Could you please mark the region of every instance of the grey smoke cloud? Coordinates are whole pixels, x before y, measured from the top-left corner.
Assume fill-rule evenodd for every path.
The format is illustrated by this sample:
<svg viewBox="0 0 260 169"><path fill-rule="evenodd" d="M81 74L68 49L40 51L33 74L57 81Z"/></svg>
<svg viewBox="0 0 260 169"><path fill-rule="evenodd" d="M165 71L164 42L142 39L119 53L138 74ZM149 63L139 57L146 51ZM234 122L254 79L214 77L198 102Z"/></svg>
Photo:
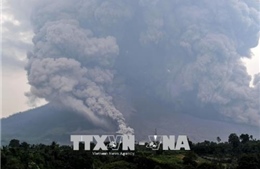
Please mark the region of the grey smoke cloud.
<svg viewBox="0 0 260 169"><path fill-rule="evenodd" d="M255 77L254 88L249 88L250 77L239 58L250 57L250 48L257 45L259 37L259 11L257 5L250 1L191 1L168 0L164 1L152 0L129 1L115 0L107 1L99 0L77 1L68 0L64 1L56 1L40 2L32 16L32 23L36 34L33 39L34 49L28 56L29 62L27 66L28 76L32 94L40 98L44 98L50 102L56 102L84 114L97 125L105 125L105 117L109 117L118 123L120 133L132 133L133 129L127 126L122 112L117 109L118 105L115 105L114 98L121 94L114 92L118 78L123 78L122 85L128 86L123 90L135 89L142 92L132 92L134 96L144 95L148 98L152 97L178 107L180 112L188 112L192 114L219 116L223 119L260 127L259 121L260 117L259 106L259 75ZM181 99L181 103L175 101Z"/></svg>
<svg viewBox="0 0 260 169"><path fill-rule="evenodd" d="M38 32L33 39L33 42L35 46L33 53L28 54L29 62L27 67L28 71L28 79L31 86L31 92L37 96L51 102L57 102L57 100L64 105L68 105L70 108L83 114L87 117L94 123L102 126L104 122L104 116L109 117L118 122L120 133L133 133L132 129L126 126L124 117L121 112L118 111L113 104L111 96L108 95L106 91L108 86L112 84L113 78L113 73L112 69L114 60L118 54L119 51L115 37L109 36L102 38L94 37L91 31L80 28L77 22L72 20L60 20L47 23Z"/></svg>

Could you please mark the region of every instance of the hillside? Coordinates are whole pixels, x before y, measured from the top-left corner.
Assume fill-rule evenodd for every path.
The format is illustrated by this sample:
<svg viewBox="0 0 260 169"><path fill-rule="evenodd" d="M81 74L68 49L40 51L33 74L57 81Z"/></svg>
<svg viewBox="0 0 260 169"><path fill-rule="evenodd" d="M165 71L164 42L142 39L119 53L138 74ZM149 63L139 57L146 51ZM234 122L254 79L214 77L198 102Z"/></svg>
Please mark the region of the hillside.
<svg viewBox="0 0 260 169"><path fill-rule="evenodd" d="M48 104L41 107L26 111L15 114L6 118L1 119L2 139L2 144L6 144L10 139L15 138L26 141L34 143L49 143L54 140L63 143L68 143L70 134L74 132L79 133L84 131L84 133L91 132L101 133L106 131L100 130L102 129L97 130L93 124L88 121L85 117L77 113L75 113L54 107Z"/></svg>
<svg viewBox="0 0 260 169"><path fill-rule="evenodd" d="M116 126L111 122L111 129L102 129L99 127L95 126L82 115L66 110L54 107L48 104L44 106L23 112L18 113L6 118L1 119L2 139L2 145L7 144L10 140L14 138L31 143L46 143L48 144L52 141L56 141L60 143L70 143L70 134L115 134ZM135 129L135 133L137 140L147 140L147 135L150 135L154 133L154 129L157 128L158 134L177 135L183 134L188 136L192 141L197 142L207 140L211 140L215 141L217 135L224 140L231 133L235 133L239 134L244 133L252 134L259 139L259 128L250 126L207 119L202 119L186 114L171 113L166 113L162 116L157 112L159 111L163 112L170 111L163 107L158 107L158 105L151 105L136 109L139 113L133 113L127 120L131 126ZM150 115L147 115L149 111Z"/></svg>

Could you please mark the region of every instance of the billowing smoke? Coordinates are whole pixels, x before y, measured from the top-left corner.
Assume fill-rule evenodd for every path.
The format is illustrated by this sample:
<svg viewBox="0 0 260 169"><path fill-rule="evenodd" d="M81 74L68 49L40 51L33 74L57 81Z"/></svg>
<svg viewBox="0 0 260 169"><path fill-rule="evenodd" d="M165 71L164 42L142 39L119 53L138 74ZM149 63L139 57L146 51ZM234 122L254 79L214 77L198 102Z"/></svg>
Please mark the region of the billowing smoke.
<svg viewBox="0 0 260 169"><path fill-rule="evenodd" d="M120 85L127 86L123 89L132 92L131 97L136 98L143 95L147 98L156 98L159 102L163 102L177 108L180 113L188 112L195 115L219 117L223 120L238 122L260 127L259 121L260 117L259 106L259 74L254 77L254 87L249 87L250 77L241 61L242 57L251 57L250 48L257 46L259 35L259 1L244 1L226 0L214 1L202 0L198 1L188 0L135 0L131 1L119 0L81 0L77 1L69 0L57 0L38 3L32 16L32 23L34 27L35 35L33 39L34 49L28 56L29 62L27 66L28 77L31 88L31 95L41 98L56 104L60 104L83 114L96 124L106 126L107 116L118 122L120 133L132 133L133 129L127 126L122 113L118 109L113 97L120 97L120 92L115 92Z"/></svg>
<svg viewBox="0 0 260 169"><path fill-rule="evenodd" d="M80 28L78 22L71 20L61 20L57 21L48 22L38 30L33 40L35 47L33 53L28 54L29 59L28 70L28 78L31 86L31 92L38 97L44 98L48 101L53 102L58 102L78 112L82 113L90 119L93 123L106 126L104 117L110 117L118 122L119 126L119 133L132 133L134 130L126 126L124 116L115 107L111 96L106 92L111 84L113 83L114 74L112 69L116 58L119 52L119 48L114 37L109 36L103 37L94 37L93 33L89 30Z"/></svg>

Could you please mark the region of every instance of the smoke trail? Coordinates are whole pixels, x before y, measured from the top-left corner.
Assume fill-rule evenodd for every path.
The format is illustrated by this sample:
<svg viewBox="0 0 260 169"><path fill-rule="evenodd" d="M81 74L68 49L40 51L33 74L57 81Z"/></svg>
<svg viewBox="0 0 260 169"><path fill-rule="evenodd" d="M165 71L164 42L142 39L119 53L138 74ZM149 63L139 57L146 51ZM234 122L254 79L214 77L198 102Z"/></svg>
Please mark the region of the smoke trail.
<svg viewBox="0 0 260 169"><path fill-rule="evenodd" d="M118 122L120 133L133 133L132 129L126 126L124 117L113 105L112 97L106 92L107 88L112 84L113 78L113 63L119 52L115 37L109 36L102 38L94 37L92 32L89 30L81 29L76 21L72 20L60 20L58 21L48 22L38 31L33 40L35 47L33 53L29 54L29 63L27 67L28 71L28 79L31 86L31 92L38 97L44 98L48 101L53 102L59 102L68 107L87 116L92 122L98 125L105 125L104 117L109 117Z"/></svg>
<svg viewBox="0 0 260 169"><path fill-rule="evenodd" d="M128 1L118 0L105 1L101 0L74 1L67 0L65 1L52 1L39 3L32 17L32 23L35 29L34 50L28 55L29 61L27 68L29 82L31 86L31 93L38 97L44 98L50 102L58 100L64 105L84 114L97 124L105 123L104 117L110 117L118 122L121 133L131 133L132 129L126 126L123 116L114 104L113 98L115 94L115 79L123 77L122 83L127 86L125 90L134 89L141 92L132 93L137 97L144 94L148 98L154 97L164 102L177 106L176 100L181 100L180 111L185 112L192 110L192 114L199 114L205 116L209 114L214 117L221 116L225 120L239 122L260 127L259 96L258 74L255 79L255 88L249 88L250 77L240 59L244 57L251 57L249 49L257 45L259 37L259 3L251 1L210 1L204 0L198 1L186 0L188 1L170 0L163 1L153 0Z"/></svg>

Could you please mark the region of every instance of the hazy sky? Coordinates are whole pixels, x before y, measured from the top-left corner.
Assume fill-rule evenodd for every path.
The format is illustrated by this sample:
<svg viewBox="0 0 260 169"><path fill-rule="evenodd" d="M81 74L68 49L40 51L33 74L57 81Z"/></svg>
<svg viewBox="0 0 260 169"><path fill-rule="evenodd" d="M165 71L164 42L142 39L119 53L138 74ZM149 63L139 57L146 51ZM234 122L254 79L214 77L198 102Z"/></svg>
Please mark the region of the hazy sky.
<svg viewBox="0 0 260 169"><path fill-rule="evenodd" d="M4 0L2 3L2 13L1 17L2 25L2 48L1 59L2 63L1 67L2 81L1 85L2 93L2 111L1 116L4 117L8 116L14 113L26 110L31 107L27 104L28 100L24 93L29 91L29 87L28 82L24 68L26 61L26 55L27 51L31 46L31 41L33 34L29 22L29 5L26 9L25 1L19 1L21 6L20 11L15 13L12 11L17 11L20 9L15 9L9 4ZM19 15L21 11L23 15Z"/></svg>
<svg viewBox="0 0 260 169"><path fill-rule="evenodd" d="M33 2L20 0L17 6L12 6L12 4L7 4L7 0L3 0L2 23L2 57L1 55L2 63L1 71L2 77L2 82L1 86L2 92L2 112L1 116L5 117L17 112L23 111L29 109L28 100L24 93L29 91L30 86L28 84L27 76L24 67L26 63L26 53L32 46L31 40L33 36L32 28L29 21L30 7L27 2ZM251 60L247 59L243 59L246 65L248 73L251 75L253 75L259 72L259 68L260 44L257 48L252 49L253 56ZM36 105L40 105L46 102L42 100ZM17 9L18 5L21 8Z"/></svg>

